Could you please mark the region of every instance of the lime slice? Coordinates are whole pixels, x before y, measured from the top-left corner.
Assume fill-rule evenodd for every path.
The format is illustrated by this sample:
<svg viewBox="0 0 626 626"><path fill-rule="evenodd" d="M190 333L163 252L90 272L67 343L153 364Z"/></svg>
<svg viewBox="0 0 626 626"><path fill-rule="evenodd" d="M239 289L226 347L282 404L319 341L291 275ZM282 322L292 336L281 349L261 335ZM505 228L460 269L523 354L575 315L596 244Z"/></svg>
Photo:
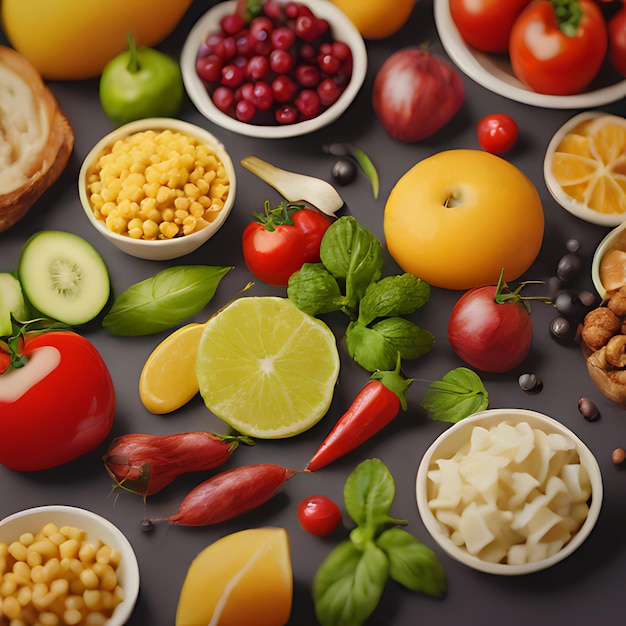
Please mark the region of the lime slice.
<svg viewBox="0 0 626 626"><path fill-rule="evenodd" d="M334 334L323 322L303 312L286 298L272 297L247 297L236 300L206 323L198 348L196 372L199 389L207 408L239 432L248 436L268 439L294 436L310 428L324 416L330 405L339 371L339 357Z"/></svg>

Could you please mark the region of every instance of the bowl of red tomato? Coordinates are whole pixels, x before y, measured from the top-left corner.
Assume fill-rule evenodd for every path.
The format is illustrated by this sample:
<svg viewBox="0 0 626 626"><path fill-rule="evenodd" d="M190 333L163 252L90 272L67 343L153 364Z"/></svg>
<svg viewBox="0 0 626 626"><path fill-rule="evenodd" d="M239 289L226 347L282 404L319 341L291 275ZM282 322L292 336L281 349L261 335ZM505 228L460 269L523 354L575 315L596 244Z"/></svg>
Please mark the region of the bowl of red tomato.
<svg viewBox="0 0 626 626"><path fill-rule="evenodd" d="M571 35L564 34L559 28L552 3L548 1L512 0L505 2L482 2L478 10L467 0L434 0L435 21L442 44L450 57L463 72L483 87L515 101L540 107L569 109L594 107L617 101L626 96L626 52L623 34L626 24L626 7L620 2L599 3L592 0L580 0L581 20L573 23Z"/></svg>
<svg viewBox="0 0 626 626"><path fill-rule="evenodd" d="M181 68L186 91L197 109L210 121L228 130L247 136L266 138L281 138L303 135L328 125L340 117L352 103L364 82L367 66L367 54L363 38L345 14L332 3L324 0L299 0L295 2L267 0L254 17L243 17L238 13L236 0L219 3L202 16L190 31L181 53Z"/></svg>

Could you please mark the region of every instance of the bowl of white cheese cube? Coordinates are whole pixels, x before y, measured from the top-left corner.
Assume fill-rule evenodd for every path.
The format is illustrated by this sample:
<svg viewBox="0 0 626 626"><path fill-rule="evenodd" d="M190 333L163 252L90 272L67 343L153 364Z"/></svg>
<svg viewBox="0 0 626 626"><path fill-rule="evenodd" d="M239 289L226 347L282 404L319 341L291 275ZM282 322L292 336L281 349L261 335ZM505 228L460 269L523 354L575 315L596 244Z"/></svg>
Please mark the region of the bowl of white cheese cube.
<svg viewBox="0 0 626 626"><path fill-rule="evenodd" d="M524 409L489 409L475 414L451 426L434 441L421 460L416 479L417 504L423 522L437 544L453 558L470 567L487 573L505 575L522 575L545 569L561 561L574 552L589 536L600 514L603 496L602 478L597 460L580 438L558 421L544 414Z"/></svg>

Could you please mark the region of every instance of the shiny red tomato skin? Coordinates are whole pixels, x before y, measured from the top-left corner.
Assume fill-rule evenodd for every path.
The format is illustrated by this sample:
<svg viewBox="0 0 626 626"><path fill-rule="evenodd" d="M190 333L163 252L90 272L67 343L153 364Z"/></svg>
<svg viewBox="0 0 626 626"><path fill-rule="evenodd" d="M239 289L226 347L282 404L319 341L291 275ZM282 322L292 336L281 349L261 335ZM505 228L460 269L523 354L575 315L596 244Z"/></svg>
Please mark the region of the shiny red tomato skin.
<svg viewBox="0 0 626 626"><path fill-rule="evenodd" d="M302 500L299 505L297 511L299 521L302 528L311 534L322 537L330 535L337 527L341 519L341 512L337 504L325 495L313 495Z"/></svg>
<svg viewBox="0 0 626 626"><path fill-rule="evenodd" d="M0 375L0 463L15 471L39 471L64 464L89 452L104 440L112 428L116 406L114 386L105 362L93 344L79 334L69 331L52 331L36 335L27 335L23 352L29 361L22 367ZM19 379L28 381L19 397L9 398L18 385ZM50 364L36 380L32 380L33 375L45 363Z"/></svg>
<svg viewBox="0 0 626 626"><path fill-rule="evenodd" d="M316 211L304 208L294 212L292 219L294 224L282 224L268 231L262 222L252 222L245 227L242 237L242 245L244 260L249 270L260 280L274 286L286 286L290 276L301 268L304 263L320 262L320 246L322 237L331 223L331 219Z"/></svg>
<svg viewBox="0 0 626 626"><path fill-rule="evenodd" d="M500 373L509 371L521 364L529 353L533 337L530 315L522 304L511 302L499 304L495 301L496 287L489 285L470 290L461 296L452 310L448 325L448 340L453 351L468 364L484 372Z"/></svg>
<svg viewBox="0 0 626 626"><path fill-rule="evenodd" d="M608 22L609 46L609 59L611 64L622 76L626 77L626 3Z"/></svg>
<svg viewBox="0 0 626 626"><path fill-rule="evenodd" d="M501 154L510 150L516 143L519 131L518 126L514 119L510 115L497 113L484 116L477 124L477 135L479 143L483 150L495 154Z"/></svg>
<svg viewBox="0 0 626 626"><path fill-rule="evenodd" d="M532 0L478 0L450 0L449 4L451 16L464 41L478 50L486 52L508 52L509 37L513 24L520 13Z"/></svg>
<svg viewBox="0 0 626 626"><path fill-rule="evenodd" d="M596 3L591 0L579 0L583 14L575 36L568 36L559 30L553 4L547 0L537 0L524 9L515 22L511 34L509 46L509 54L512 68L516 77L537 93L562 96L582 93L597 74L604 60L608 45L607 27L602 12ZM546 55L546 49L551 51L550 57Z"/></svg>

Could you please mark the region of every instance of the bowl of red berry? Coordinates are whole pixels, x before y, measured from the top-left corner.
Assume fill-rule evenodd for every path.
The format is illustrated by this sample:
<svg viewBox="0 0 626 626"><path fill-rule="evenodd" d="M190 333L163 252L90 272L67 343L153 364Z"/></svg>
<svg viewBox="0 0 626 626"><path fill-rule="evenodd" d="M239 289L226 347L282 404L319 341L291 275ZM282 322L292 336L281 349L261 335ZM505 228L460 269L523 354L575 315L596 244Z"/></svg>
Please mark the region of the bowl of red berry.
<svg viewBox="0 0 626 626"><path fill-rule="evenodd" d="M237 0L219 3L202 16L191 30L183 47L180 61L186 91L197 109L213 123L239 134L263 138L283 138L307 134L332 123L344 113L359 92L365 78L367 66L367 53L363 38L343 12L328 0L265 0L255 15L240 14Z"/></svg>

